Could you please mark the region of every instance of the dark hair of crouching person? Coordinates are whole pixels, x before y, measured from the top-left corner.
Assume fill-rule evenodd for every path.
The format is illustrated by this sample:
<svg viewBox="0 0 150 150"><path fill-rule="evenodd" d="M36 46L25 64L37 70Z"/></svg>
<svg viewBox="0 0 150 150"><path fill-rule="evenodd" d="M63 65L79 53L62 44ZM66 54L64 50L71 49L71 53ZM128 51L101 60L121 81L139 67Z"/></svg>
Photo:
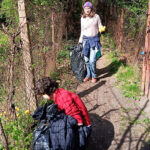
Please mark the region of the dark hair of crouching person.
<svg viewBox="0 0 150 150"><path fill-rule="evenodd" d="M56 91L57 88L58 90L58 83L57 82L53 80L48 77L43 77L45 78L40 79L36 82L34 90L36 95L42 95L46 94L50 96L50 95Z"/></svg>
<svg viewBox="0 0 150 150"><path fill-rule="evenodd" d="M43 78L38 80L35 85L35 94L38 95L42 95L44 99L49 100L53 100L55 104L57 104L60 111L64 111L66 115L70 115L71 116L77 120L78 125L91 126L91 124L88 112L84 104L78 95L74 93L69 91L62 88L58 88L58 83L50 78L49 77L45 77Z"/></svg>

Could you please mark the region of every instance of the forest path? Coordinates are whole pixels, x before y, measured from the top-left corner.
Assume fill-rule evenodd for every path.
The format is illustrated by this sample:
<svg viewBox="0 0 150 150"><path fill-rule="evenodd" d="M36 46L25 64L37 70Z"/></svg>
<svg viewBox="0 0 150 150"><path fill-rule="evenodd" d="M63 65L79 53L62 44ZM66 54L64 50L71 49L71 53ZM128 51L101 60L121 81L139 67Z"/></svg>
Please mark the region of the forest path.
<svg viewBox="0 0 150 150"><path fill-rule="evenodd" d="M86 150L131 150L129 149L136 150L150 150L150 147L144 144L147 134L148 127L141 125L139 120L145 118L143 111L146 107L149 102L143 99L142 102L129 99L125 98L121 93L120 89L115 86L116 79L111 72L108 71L111 66L111 64L108 65L104 54L97 62L97 66L98 82L96 83L91 83L91 81L78 85L76 93L79 95L84 102L89 112L92 124L92 133Z"/></svg>

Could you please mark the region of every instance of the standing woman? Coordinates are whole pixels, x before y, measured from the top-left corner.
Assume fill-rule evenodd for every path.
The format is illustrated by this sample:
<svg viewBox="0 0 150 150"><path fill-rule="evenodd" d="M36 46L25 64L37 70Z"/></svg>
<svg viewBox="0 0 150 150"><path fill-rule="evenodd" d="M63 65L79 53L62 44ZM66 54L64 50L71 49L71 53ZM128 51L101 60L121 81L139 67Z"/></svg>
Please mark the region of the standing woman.
<svg viewBox="0 0 150 150"><path fill-rule="evenodd" d="M79 41L79 43L82 43L83 45L83 52L86 65L86 70L87 72L86 76L83 81L85 82L89 80L92 74L92 82L95 83L96 83L97 79L96 78L96 53L98 49L99 51L101 47L99 35L99 30L102 26L101 20L98 14L95 14L94 9L93 11L93 6L91 2L87 2L83 5L83 9L81 19L81 33Z"/></svg>

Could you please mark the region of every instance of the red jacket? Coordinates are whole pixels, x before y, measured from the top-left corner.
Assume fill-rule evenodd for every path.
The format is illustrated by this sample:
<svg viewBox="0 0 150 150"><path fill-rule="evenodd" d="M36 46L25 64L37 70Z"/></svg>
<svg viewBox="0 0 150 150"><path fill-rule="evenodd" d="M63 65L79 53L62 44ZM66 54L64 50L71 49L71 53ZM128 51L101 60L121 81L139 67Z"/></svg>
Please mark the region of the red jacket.
<svg viewBox="0 0 150 150"><path fill-rule="evenodd" d="M88 112L84 104L80 98L79 97L79 96L74 93L71 92L64 89L59 88L59 89L56 90L54 96L54 100L55 104L57 104L60 110L64 110L66 114L71 116L76 119L78 123L82 124L89 125L91 124Z"/></svg>

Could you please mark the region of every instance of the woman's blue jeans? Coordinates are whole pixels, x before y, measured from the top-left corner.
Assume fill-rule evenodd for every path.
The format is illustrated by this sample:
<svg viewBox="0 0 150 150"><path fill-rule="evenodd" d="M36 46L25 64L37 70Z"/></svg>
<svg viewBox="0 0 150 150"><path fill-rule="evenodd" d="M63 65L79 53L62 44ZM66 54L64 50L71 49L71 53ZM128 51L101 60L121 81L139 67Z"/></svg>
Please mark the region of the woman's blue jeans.
<svg viewBox="0 0 150 150"><path fill-rule="evenodd" d="M90 52L89 57L84 56L84 58L86 66L87 73L86 78L90 78L92 74L92 78L96 78L96 50L91 48L90 47ZM87 39L83 39L83 47L84 47L86 40Z"/></svg>

